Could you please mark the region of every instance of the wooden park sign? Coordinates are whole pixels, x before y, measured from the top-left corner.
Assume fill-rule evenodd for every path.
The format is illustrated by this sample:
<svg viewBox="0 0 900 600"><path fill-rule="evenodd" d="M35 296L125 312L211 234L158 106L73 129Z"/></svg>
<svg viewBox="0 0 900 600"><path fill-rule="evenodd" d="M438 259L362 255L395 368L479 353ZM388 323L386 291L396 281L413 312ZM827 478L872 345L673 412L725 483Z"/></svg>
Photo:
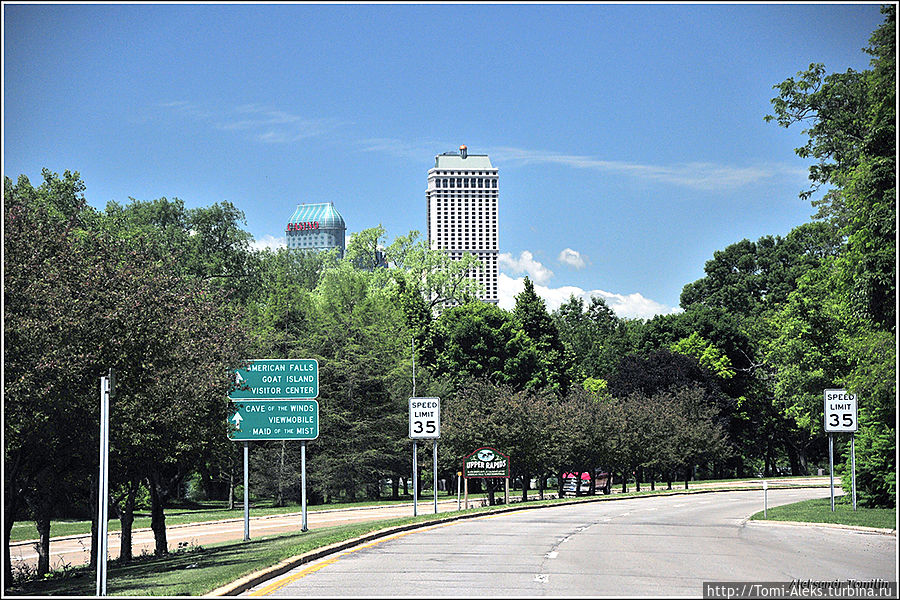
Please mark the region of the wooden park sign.
<svg viewBox="0 0 900 600"><path fill-rule="evenodd" d="M473 478L503 478L505 482L505 504L509 503L510 460L508 456L491 447L481 447L466 456L463 462L463 473L465 488L465 508L468 509L468 479Z"/></svg>

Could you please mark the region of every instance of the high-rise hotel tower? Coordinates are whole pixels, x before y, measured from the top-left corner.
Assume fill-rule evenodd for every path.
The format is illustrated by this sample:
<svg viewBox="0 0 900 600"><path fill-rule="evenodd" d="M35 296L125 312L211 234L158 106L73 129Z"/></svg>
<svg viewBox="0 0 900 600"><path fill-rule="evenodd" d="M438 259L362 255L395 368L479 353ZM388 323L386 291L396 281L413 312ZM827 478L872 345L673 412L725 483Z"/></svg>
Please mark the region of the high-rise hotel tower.
<svg viewBox="0 0 900 600"><path fill-rule="evenodd" d="M340 258L344 255L346 226L343 218L331 202L323 203L299 204L289 220L286 229L287 247L293 249L316 250L326 250L338 248Z"/></svg>
<svg viewBox="0 0 900 600"><path fill-rule="evenodd" d="M482 301L498 304L498 170L493 167L487 155L468 154L467 149L463 144L457 152L444 153L435 157L435 167L429 170L426 190L428 234L429 248L447 251L452 259L459 260L466 253L475 254L483 268L474 270L468 275L483 285Z"/></svg>

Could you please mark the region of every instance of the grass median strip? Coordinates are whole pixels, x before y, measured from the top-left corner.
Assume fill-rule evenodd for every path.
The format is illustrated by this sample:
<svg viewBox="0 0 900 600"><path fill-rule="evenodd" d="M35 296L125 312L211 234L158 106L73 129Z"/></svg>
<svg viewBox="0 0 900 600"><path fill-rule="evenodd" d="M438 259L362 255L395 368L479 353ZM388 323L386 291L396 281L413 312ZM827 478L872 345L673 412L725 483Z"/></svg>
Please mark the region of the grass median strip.
<svg viewBox="0 0 900 600"><path fill-rule="evenodd" d="M108 575L108 591L109 595L170 596L202 595L251 573L265 568L291 557L301 555L316 549L359 537L380 529L425 521L442 515L419 516L310 530L305 533L280 534L251 540L219 543L200 547L191 547L160 558L149 556L140 557L125 566L111 560ZM43 580L27 582L20 587L7 588L6 592L15 595L58 595L91 596L95 591L95 572L86 566L57 572Z"/></svg>
<svg viewBox="0 0 900 600"><path fill-rule="evenodd" d="M781 521L838 524L851 526L896 529L896 509L858 507L856 511L853 510L851 499L846 495L835 497L835 512L831 512L830 497L820 498L769 508L767 518L763 516L763 510L751 516L751 520Z"/></svg>

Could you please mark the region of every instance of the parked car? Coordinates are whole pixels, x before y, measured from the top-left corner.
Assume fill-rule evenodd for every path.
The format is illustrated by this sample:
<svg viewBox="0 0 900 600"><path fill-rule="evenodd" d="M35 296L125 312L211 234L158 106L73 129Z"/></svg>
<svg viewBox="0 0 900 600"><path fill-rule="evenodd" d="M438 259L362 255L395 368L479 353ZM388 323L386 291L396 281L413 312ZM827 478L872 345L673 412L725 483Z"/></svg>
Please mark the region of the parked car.
<svg viewBox="0 0 900 600"><path fill-rule="evenodd" d="M564 496L574 496L588 494L590 491L590 473L586 472L578 473L571 472L563 474L563 484L562 491ZM594 479L595 488L594 493L601 491L605 494L611 493L612 476L608 473L597 470ZM579 478L581 482L580 491L578 486Z"/></svg>

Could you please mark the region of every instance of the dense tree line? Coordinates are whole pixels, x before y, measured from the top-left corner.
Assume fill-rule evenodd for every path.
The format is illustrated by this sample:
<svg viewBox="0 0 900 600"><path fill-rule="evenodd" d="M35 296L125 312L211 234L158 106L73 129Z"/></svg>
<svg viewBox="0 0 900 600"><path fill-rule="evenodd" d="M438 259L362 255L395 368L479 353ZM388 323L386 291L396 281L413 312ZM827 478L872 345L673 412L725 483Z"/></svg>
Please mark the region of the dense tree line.
<svg viewBox="0 0 900 600"><path fill-rule="evenodd" d="M4 181L4 395L4 453L5 569L10 576L8 541L14 521L33 518L40 536L38 573L49 569L50 518L64 514L84 517L95 514L99 408L97 380L111 368L116 369L118 382L111 420L111 500L122 521L124 541L129 541L135 496L141 483L149 492L158 552L166 550L164 508L173 492L198 464L211 459L227 429L220 424L230 411L222 399L230 390L234 369L246 351L247 340L232 306L220 300L229 287L213 280L224 272L227 254L245 251L235 241L221 244L214 227L234 230L238 212L225 204L186 212L180 202L133 203L125 208L111 204L105 212L93 210L85 203L84 186L77 173L65 172L62 178L45 170L42 184L35 189L25 177ZM123 556L130 556L130 543L124 543ZM204 231L203 222L217 224Z"/></svg>
<svg viewBox="0 0 900 600"><path fill-rule="evenodd" d="M571 298L551 313L528 279L511 312L475 300L479 289L465 274L478 266L473 255L455 263L411 232L389 243L381 226L352 235L343 259L332 253L251 249L240 209L226 202L189 210L178 198L108 204L104 211L88 207L79 174L44 171L41 185L4 178L4 435L5 570L10 578L9 536L14 521L34 520L41 540L39 573L48 570L50 519L59 516L96 517L98 379L111 367L119 373L111 423L111 503L123 527L122 559L130 559L130 526L142 497L151 507L157 552L166 553L165 507L174 498L234 499L238 448L226 439L233 371L245 358L316 358L319 362L320 438L309 444L309 490L311 502L407 494L410 478L407 401L412 394L442 398L439 476L451 484L463 456L484 444L511 455L513 474L526 498L531 484L570 471L608 470L620 476L624 485L705 477L805 474L824 462L827 439L822 429L822 389L844 386L861 397L857 453L860 499L868 505L895 504L895 91L895 6L889 6L884 24L870 38L871 70L827 75L819 64L778 85L770 119L786 127L802 121L810 140L797 153L818 160L809 173L814 187L825 186L815 218L786 235L739 241L715 253L705 266L704 277L683 287L680 313L641 320L620 319L600 298ZM283 503L299 497L299 448L288 441L252 444L252 491ZM390 268L377 268L377 250L385 252ZM457 306L436 312L448 300Z"/></svg>

